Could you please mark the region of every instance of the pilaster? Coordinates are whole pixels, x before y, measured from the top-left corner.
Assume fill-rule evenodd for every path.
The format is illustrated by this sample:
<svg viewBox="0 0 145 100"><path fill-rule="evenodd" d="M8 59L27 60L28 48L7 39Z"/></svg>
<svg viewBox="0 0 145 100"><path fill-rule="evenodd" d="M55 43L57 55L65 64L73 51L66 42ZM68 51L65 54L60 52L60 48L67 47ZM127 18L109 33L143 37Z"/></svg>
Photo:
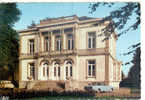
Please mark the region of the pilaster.
<svg viewBox="0 0 145 100"><path fill-rule="evenodd" d="M106 54L105 57L105 83L108 84L109 84L109 54ZM109 53L109 40L104 41L106 42L106 52Z"/></svg>
<svg viewBox="0 0 145 100"><path fill-rule="evenodd" d="M64 28L61 29L62 34L61 32L62 36L61 34L62 38L62 50L65 50L66 48L66 44L65 46L66 40L65 42L66 38L65 40Z"/></svg>

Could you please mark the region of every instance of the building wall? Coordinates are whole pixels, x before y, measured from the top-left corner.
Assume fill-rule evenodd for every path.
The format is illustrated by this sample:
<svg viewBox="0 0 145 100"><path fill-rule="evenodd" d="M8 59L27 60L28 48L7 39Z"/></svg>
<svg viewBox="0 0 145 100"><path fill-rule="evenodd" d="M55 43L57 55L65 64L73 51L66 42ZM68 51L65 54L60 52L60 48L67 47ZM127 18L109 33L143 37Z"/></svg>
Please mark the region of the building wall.
<svg viewBox="0 0 145 100"><path fill-rule="evenodd" d="M27 35L21 36L21 45L20 43L21 47L21 53L25 53L25 54L29 53L28 43L30 39L35 39L35 44L39 44L36 42L38 42L35 34L31 34L33 35ZM35 45L35 51L38 50L37 47L39 45Z"/></svg>
<svg viewBox="0 0 145 100"><path fill-rule="evenodd" d="M104 44L106 44L105 41L102 40L106 37L102 36L98 36L100 33L101 35L101 28L103 27L86 27L84 28L79 28L75 31L77 32L72 34L77 35L75 36L76 40L75 38L76 42L75 40L76 43L75 44L77 47L77 49L87 49L88 47L87 43L88 41L87 36L88 38L88 34L86 33L91 32L96 32L96 48L105 48L106 45ZM28 40L31 39L35 39L35 52L44 52L44 36L41 35L39 38L39 36L35 34L31 34L30 36L30 32L31 33L30 31L28 34L27 32L28 35L21 36L21 42L22 40L21 47L21 53L28 53ZM51 46L52 50L55 50L55 35L52 35L51 38ZM63 49L66 49L66 34L63 34ZM46 31L46 29L48 30L50 29L45 28L45 30L44 29L42 30L41 28L40 32L41 31ZM111 42L110 45L111 46L112 41L109 42ZM112 48L111 51L112 53Z"/></svg>
<svg viewBox="0 0 145 100"><path fill-rule="evenodd" d="M105 55L98 55L96 56L82 56L78 57L78 64L77 64L79 76L78 80L81 81L99 81L97 82L101 81L105 81ZM95 60L96 62L96 78L91 78L87 77L87 60Z"/></svg>
<svg viewBox="0 0 145 100"><path fill-rule="evenodd" d="M116 39L114 34L112 34L109 39L109 51L112 56L116 59Z"/></svg>
<svg viewBox="0 0 145 100"><path fill-rule="evenodd" d="M21 81L27 81L28 80L27 76L28 78L28 64L36 61L34 60L36 59L27 59L25 60L21 60L20 62L20 66L21 74L20 72L21 76L20 80L21 78Z"/></svg>
<svg viewBox="0 0 145 100"><path fill-rule="evenodd" d="M96 48L105 48L106 44L105 46L105 40L103 43L103 39L106 37L102 36L98 36L100 33L101 35L101 28L103 27L87 27L83 28L79 28L76 34L77 40L78 40L77 44L77 48L80 49L87 49L88 47L87 43L88 41L87 36L88 38L88 32L96 32Z"/></svg>
<svg viewBox="0 0 145 100"><path fill-rule="evenodd" d="M58 27L58 26L50 28L42 28L38 31L36 32L40 34L39 35L31 32L22 33L20 42L20 53L29 54L28 45L29 39L35 39L35 53L40 53L44 52L44 37L41 33L45 31L50 31L54 29L62 29L62 30L67 27L74 27L74 33L73 31L74 37L74 43L75 41L74 47L78 54L70 55L64 55L60 54L55 56L48 57L47 53L45 56L40 56L34 59L32 58L34 57L30 58L21 59L20 62L20 77L21 81L28 81L28 78L27 80L29 70L28 68L28 64L32 62L35 62L36 72L36 80L47 80L47 78L42 75L43 73L42 64L43 66L43 60L47 60L49 65L48 65L50 69L49 78L50 76L49 80L57 80L54 76L54 69L53 60L57 59L62 61L60 65L61 67L61 76L58 80L66 80L65 72L66 62L65 64L65 59L70 58L72 58L74 63L73 64L73 80L90 82L90 81L95 82L101 82L108 81L104 79L109 79L109 83L111 85L115 86L119 86L119 82L121 79L121 67L120 69L121 64L116 60L116 41L115 36L116 35L112 34L110 40L109 38L109 43L106 42L108 41L102 41L105 39L104 35L100 36L101 32L101 30L104 26L105 25L95 26L89 26L93 24L92 23L90 24L83 24L79 25L79 24L62 26ZM95 50L89 52L98 52L98 54L93 55L88 53L88 32L96 32L96 48L92 48ZM96 77L94 78L87 77L87 60L95 60L96 62ZM54 51L55 49L55 35L51 35L51 50ZM66 49L67 45L66 44L66 34L62 33L63 39L63 49ZM107 62L105 58L106 55L109 56L109 60L107 57ZM86 51L88 55L84 54L82 54ZM109 77L110 78L106 78L108 73ZM107 51L107 47L109 47L109 51ZM106 70L108 66L108 70L106 74L106 71ZM80 56L78 51L79 52L81 52ZM107 65L109 62L109 66ZM109 46L107 46L108 43ZM83 52L80 51L83 50ZM115 63L116 65L113 64Z"/></svg>
<svg viewBox="0 0 145 100"><path fill-rule="evenodd" d="M119 88L119 84L121 80L121 63L116 60L112 59L111 55L110 57L109 55L109 85L111 85L115 87Z"/></svg>

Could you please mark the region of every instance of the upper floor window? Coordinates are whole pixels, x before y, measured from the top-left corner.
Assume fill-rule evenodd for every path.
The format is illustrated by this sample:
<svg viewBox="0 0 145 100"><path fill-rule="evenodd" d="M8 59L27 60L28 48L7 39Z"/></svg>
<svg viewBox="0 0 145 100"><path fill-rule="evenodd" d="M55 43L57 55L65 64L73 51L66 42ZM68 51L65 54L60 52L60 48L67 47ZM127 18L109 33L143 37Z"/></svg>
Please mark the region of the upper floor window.
<svg viewBox="0 0 145 100"><path fill-rule="evenodd" d="M34 44L34 39L30 39L32 40L29 40L29 50L30 54L33 54L35 49Z"/></svg>
<svg viewBox="0 0 145 100"><path fill-rule="evenodd" d="M74 46L73 34L72 36L72 34L68 34L67 37L67 46L68 50L73 50Z"/></svg>
<svg viewBox="0 0 145 100"><path fill-rule="evenodd" d="M88 48L96 48L96 32L89 32L88 35Z"/></svg>
<svg viewBox="0 0 145 100"><path fill-rule="evenodd" d="M93 77L95 77L96 73L96 64L95 60L90 60L87 62L88 66L87 64L88 70L88 76Z"/></svg>
<svg viewBox="0 0 145 100"><path fill-rule="evenodd" d="M47 37L45 37L44 43L45 47L45 51L49 51L50 49L50 39Z"/></svg>
<svg viewBox="0 0 145 100"><path fill-rule="evenodd" d="M62 38L59 34L57 37L56 35L56 42L55 46L56 44L56 49L57 51L61 51L62 47Z"/></svg>

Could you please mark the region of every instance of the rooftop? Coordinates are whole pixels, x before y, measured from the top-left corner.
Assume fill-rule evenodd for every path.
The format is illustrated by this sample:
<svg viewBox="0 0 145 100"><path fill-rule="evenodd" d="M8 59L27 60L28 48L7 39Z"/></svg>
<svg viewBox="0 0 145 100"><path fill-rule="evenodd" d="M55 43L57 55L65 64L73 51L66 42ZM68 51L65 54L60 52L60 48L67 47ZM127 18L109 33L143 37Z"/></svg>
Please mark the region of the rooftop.
<svg viewBox="0 0 145 100"><path fill-rule="evenodd" d="M37 28L43 27L46 26L44 27L51 26L53 25L53 26L62 24L63 26L63 24L72 23L81 23L85 22L94 21L101 20L101 18L96 18L84 16L78 17L77 15L74 15L70 16L64 16L56 18L47 18L40 20L40 23L39 24L35 24L33 23L29 26L27 27L29 28L19 31L20 32L24 31L37 30Z"/></svg>

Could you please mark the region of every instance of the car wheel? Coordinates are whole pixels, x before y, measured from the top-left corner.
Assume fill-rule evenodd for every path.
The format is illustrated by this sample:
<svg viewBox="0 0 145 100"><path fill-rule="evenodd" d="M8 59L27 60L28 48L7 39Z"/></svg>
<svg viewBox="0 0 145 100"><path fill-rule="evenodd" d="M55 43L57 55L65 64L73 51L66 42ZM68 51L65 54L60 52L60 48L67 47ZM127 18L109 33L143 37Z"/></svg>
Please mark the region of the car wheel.
<svg viewBox="0 0 145 100"><path fill-rule="evenodd" d="M99 87L98 92L101 93L101 89Z"/></svg>

